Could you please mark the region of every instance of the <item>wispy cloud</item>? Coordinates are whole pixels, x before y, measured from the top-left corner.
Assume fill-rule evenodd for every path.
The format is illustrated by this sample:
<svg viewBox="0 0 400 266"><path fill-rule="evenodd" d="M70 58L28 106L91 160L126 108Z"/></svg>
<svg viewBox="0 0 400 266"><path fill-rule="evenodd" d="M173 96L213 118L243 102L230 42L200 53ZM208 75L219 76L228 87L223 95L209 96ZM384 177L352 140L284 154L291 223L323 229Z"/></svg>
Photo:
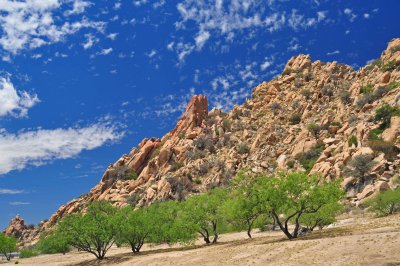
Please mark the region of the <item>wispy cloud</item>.
<svg viewBox="0 0 400 266"><path fill-rule="evenodd" d="M26 117L29 109L39 102L39 99L36 94L29 93L25 91L17 91L10 79L10 76L0 77L0 117L10 115L16 117Z"/></svg>
<svg viewBox="0 0 400 266"><path fill-rule="evenodd" d="M0 195L11 195L22 194L27 193L23 190L9 189L4 189L0 188Z"/></svg>
<svg viewBox="0 0 400 266"><path fill-rule="evenodd" d="M118 126L106 121L102 121L85 127L73 127L64 129L60 128L51 130L41 129L20 132L16 134L10 133L4 130L0 132L0 175L15 170L21 170L29 166L36 166L43 165L55 160L71 158L78 155L84 150L92 150L101 146L107 143L117 141L123 137L124 132L120 130Z"/></svg>
<svg viewBox="0 0 400 266"><path fill-rule="evenodd" d="M26 205L30 205L32 203L28 202L15 201L13 202L9 202L9 205L16 206Z"/></svg>

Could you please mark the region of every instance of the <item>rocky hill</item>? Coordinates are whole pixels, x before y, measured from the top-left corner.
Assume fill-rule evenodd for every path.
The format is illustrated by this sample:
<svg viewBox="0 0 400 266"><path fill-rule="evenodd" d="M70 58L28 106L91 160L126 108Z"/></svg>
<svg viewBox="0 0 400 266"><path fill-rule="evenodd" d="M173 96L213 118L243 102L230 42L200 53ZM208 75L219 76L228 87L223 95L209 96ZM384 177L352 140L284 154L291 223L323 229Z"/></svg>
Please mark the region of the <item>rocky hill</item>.
<svg viewBox="0 0 400 266"><path fill-rule="evenodd" d="M214 187L227 185L239 169L250 168L253 172L271 175L278 171L306 170L332 180L344 176L343 186L350 204L358 205L378 191L385 190L394 185L393 179L398 178L400 162L400 116L392 116L389 127L382 128L382 122L374 119L376 109L384 105L390 106L394 109L400 107L400 39L393 39L379 59L358 70L336 62L325 63L320 61L311 61L310 55L299 55L290 59L281 75L268 82L264 82L253 89L252 97L240 106L236 106L228 114L216 109L209 111L206 96L193 96L175 128L161 139L156 138L146 139L107 168L100 182L86 194L62 206L45 222L37 229L31 230L24 228L17 235L24 239L35 239L40 231L51 227L66 214L82 211L89 202L100 200L112 201L115 206L133 205L144 206L160 200L181 199L191 194L204 192ZM367 180L361 180L354 175L350 163L359 155L370 155L363 158L371 165ZM13 222L6 232L13 232Z"/></svg>

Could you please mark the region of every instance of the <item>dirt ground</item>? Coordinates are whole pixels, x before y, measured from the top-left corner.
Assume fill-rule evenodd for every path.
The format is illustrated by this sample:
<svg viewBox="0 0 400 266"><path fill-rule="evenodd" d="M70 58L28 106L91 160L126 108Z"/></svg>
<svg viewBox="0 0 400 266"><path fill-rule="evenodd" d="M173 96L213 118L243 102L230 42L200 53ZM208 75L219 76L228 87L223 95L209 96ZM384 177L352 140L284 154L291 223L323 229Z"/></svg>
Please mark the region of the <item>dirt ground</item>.
<svg viewBox="0 0 400 266"><path fill-rule="evenodd" d="M400 214L388 217L378 218L360 216L343 219L329 228L315 232L299 239L290 241L286 239L281 231L255 232L253 239L246 239L245 232L221 235L219 244L212 246L203 245L201 241L196 242L195 246L186 247L178 246L169 247L165 245L149 247L145 246L141 255L132 255L127 248L113 248L109 251L107 259L99 262L94 259L93 255L81 252L72 252L65 255L43 255L32 258L18 260L20 265L153 265L297 265L385 265L389 266L400 265ZM12 262L7 263L0 261L0 265L10 265L15 263L16 258Z"/></svg>

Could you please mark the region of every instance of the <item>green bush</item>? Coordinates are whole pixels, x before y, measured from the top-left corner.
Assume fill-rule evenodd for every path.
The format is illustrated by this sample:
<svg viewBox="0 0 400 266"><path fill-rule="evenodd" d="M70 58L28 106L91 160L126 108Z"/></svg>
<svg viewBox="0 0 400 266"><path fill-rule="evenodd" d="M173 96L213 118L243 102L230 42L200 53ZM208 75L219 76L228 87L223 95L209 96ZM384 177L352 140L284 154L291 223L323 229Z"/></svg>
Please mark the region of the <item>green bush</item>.
<svg viewBox="0 0 400 266"><path fill-rule="evenodd" d="M390 91L391 90L393 90L400 87L400 82L392 81L394 82L392 82L387 85L386 84L386 88Z"/></svg>
<svg viewBox="0 0 400 266"><path fill-rule="evenodd" d="M383 71L394 71L392 70L396 69L396 62L394 61L390 61L386 63L381 67L382 72Z"/></svg>
<svg viewBox="0 0 400 266"><path fill-rule="evenodd" d="M390 161L394 161L396 158L398 153L393 143L382 141L384 140L372 140L368 142L369 146L374 152L379 153L381 152L385 154L385 158Z"/></svg>
<svg viewBox="0 0 400 266"><path fill-rule="evenodd" d="M357 137L354 135L352 135L348 140L348 145L350 146L355 145L357 148L358 142Z"/></svg>
<svg viewBox="0 0 400 266"><path fill-rule="evenodd" d="M138 178L138 174L133 170L129 172L125 179L126 180L136 180Z"/></svg>
<svg viewBox="0 0 400 266"><path fill-rule="evenodd" d="M389 50L392 52L393 53L400 51L400 45L397 45L393 47Z"/></svg>
<svg viewBox="0 0 400 266"><path fill-rule="evenodd" d="M287 162L287 167L291 169L294 168L295 164L296 163L292 160Z"/></svg>
<svg viewBox="0 0 400 266"><path fill-rule="evenodd" d="M246 143L242 142L238 144L236 148L238 153L241 154L246 154L250 152L250 149Z"/></svg>
<svg viewBox="0 0 400 266"><path fill-rule="evenodd" d="M387 105L389 104L385 104L375 110L375 118L374 116L375 121L380 121L381 123L380 128L383 129L390 127L390 121L392 116L399 116L400 114L400 110L398 107Z"/></svg>
<svg viewBox="0 0 400 266"><path fill-rule="evenodd" d="M344 90L339 92L339 97L342 103L346 105L346 104L350 104L352 102L351 97L351 93L348 91L344 91Z"/></svg>
<svg viewBox="0 0 400 266"><path fill-rule="evenodd" d="M4 255L5 256L7 261L10 261L11 259L11 253L16 251L17 249L17 241L15 238L11 237L8 236L2 233L0 233L0 254Z"/></svg>
<svg viewBox="0 0 400 266"><path fill-rule="evenodd" d="M301 121L301 115L297 113L293 114L292 114L289 119L290 124L295 125L295 124L299 124Z"/></svg>
<svg viewBox="0 0 400 266"><path fill-rule="evenodd" d="M70 249L67 238L61 234L57 233L54 233L49 235L41 237L39 241L36 246L37 249L43 254L53 254L60 253L64 254L68 252Z"/></svg>
<svg viewBox="0 0 400 266"><path fill-rule="evenodd" d="M32 248L25 248L21 250L20 251L20 258L27 258L34 257L39 255L39 252Z"/></svg>
<svg viewBox="0 0 400 266"><path fill-rule="evenodd" d="M368 84L363 86L360 88L360 93L364 94L371 93L373 90L373 86L372 84Z"/></svg>
<svg viewBox="0 0 400 266"><path fill-rule="evenodd" d="M370 130L369 135L369 140L381 140L381 134L382 134L384 130L379 128L375 128L375 129Z"/></svg>
<svg viewBox="0 0 400 266"><path fill-rule="evenodd" d="M300 94L306 98L306 99L310 99L310 98L312 94L313 93L309 90L311 89L304 88L306 89L302 89L300 92Z"/></svg>
<svg viewBox="0 0 400 266"><path fill-rule="evenodd" d="M319 134L321 130L321 126L314 123L311 123L307 125L307 128L310 133L316 138L318 138Z"/></svg>
<svg viewBox="0 0 400 266"><path fill-rule="evenodd" d="M379 215L389 215L400 211L400 189L392 190L389 189L388 191L382 192L373 198L367 201L366 204L371 207L371 210L375 212Z"/></svg>
<svg viewBox="0 0 400 266"><path fill-rule="evenodd" d="M310 150L302 154L298 157L298 159L301 165L303 166L307 173L309 173L315 164L317 160L321 154L324 148L324 145L322 144L318 144L315 146Z"/></svg>

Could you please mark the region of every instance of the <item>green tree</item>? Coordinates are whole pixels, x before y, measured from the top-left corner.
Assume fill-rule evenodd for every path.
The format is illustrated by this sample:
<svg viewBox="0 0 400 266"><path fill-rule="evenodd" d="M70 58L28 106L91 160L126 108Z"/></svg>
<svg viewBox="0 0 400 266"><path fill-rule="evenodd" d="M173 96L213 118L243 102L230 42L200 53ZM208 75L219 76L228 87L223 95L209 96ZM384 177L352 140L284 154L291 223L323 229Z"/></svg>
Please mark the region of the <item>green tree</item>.
<svg viewBox="0 0 400 266"><path fill-rule="evenodd" d="M227 198L227 190L219 188L216 188L205 194L194 196L186 200L184 204L184 210L181 221L185 221L201 235L207 244L213 244L217 242L218 238L218 231L217 226L223 219L220 209L224 202ZM210 232L213 234L212 239L211 238Z"/></svg>
<svg viewBox="0 0 400 266"><path fill-rule="evenodd" d="M44 254L53 254L60 253L64 254L68 252L70 249L69 241L67 237L58 231L56 230L54 233L47 235L42 236L36 246L39 251Z"/></svg>
<svg viewBox="0 0 400 266"><path fill-rule="evenodd" d="M383 129L390 127L391 119L392 116L400 116L400 109L397 107L391 106L387 104L385 104L380 107L376 109L375 114L375 118L374 116L375 121L381 121L381 123L380 128Z"/></svg>
<svg viewBox="0 0 400 266"><path fill-rule="evenodd" d="M378 195L369 200L368 200L366 204L370 206L372 211L376 212L380 215L389 215L394 213L400 211L400 189L395 189L397 190L388 190L384 192L379 193Z"/></svg>
<svg viewBox="0 0 400 266"><path fill-rule="evenodd" d="M269 212L262 200L262 195L260 189L260 184L265 177L252 175L245 172L240 172L233 181L233 187L228 199L226 201L222 207L222 214L228 222L232 223L237 229L246 229L248 237L252 238L251 232L255 224L260 221L262 217Z"/></svg>
<svg viewBox="0 0 400 266"><path fill-rule="evenodd" d="M320 229L335 222L336 220L336 216L343 210L343 206L339 203L337 202L333 202L335 203L328 204L321 207L318 211L314 213L310 213L302 215L300 219L300 223L305 226L308 230L312 231L317 227Z"/></svg>
<svg viewBox="0 0 400 266"><path fill-rule="evenodd" d="M117 232L117 226L115 220L115 216L117 209L107 202L93 202L89 205L85 214L75 214L68 216L59 223L59 232L67 239L70 245L83 251L93 254L99 260L104 259L107 252L111 247L115 241L115 237Z"/></svg>
<svg viewBox="0 0 400 266"><path fill-rule="evenodd" d="M297 238L301 227L300 224L302 215L316 213L325 205L331 204L339 201L343 195L343 193L338 182L325 182L315 175L310 176L303 172L296 172L287 174L281 173L276 177L267 179L264 185L264 201L271 210L271 214L279 227L289 239ZM289 222L293 222L295 227L291 233L289 230ZM284 215L283 219L280 214Z"/></svg>
<svg viewBox="0 0 400 266"><path fill-rule="evenodd" d="M0 233L0 254L1 254L5 256L7 261L10 261L11 259L12 252L15 252L17 249L17 241L15 238L11 237L8 236L2 233Z"/></svg>

